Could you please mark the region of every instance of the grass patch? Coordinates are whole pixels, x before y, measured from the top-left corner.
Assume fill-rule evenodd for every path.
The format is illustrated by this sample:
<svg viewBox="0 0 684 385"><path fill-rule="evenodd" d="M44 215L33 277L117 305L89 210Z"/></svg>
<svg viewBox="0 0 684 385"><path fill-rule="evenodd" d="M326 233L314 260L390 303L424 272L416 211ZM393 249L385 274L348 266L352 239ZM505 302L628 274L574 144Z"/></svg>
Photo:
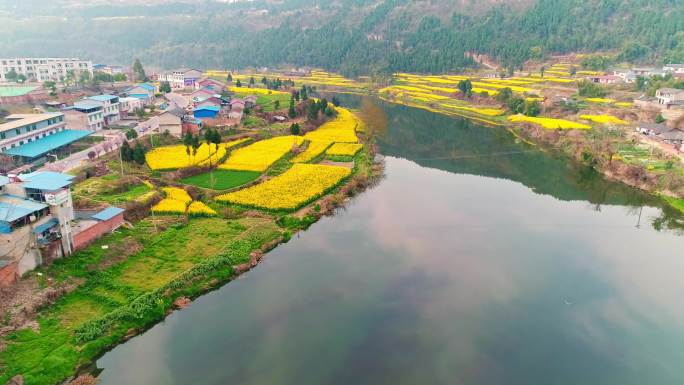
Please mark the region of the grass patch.
<svg viewBox="0 0 684 385"><path fill-rule="evenodd" d="M250 171L242 171L217 169L209 172L185 178L181 180L182 183L208 189L217 190L225 190L234 188L256 180L261 174L260 172Z"/></svg>
<svg viewBox="0 0 684 385"><path fill-rule="evenodd" d="M667 196L663 196L664 200L673 207L683 213L684 213L684 199L676 198Z"/></svg>

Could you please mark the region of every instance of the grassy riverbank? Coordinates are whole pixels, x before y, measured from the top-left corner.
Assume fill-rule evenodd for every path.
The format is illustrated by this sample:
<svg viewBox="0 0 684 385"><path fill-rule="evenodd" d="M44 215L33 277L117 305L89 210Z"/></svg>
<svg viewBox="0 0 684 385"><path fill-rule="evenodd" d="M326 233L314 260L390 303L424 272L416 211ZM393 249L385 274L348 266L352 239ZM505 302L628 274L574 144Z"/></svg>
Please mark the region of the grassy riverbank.
<svg viewBox="0 0 684 385"><path fill-rule="evenodd" d="M194 298L227 282L256 265L263 254L281 242L288 241L295 232L305 229L324 215L330 215L351 196L363 190L382 174L382 166L374 164L373 142L358 134L365 146L345 164L314 167L350 170L348 177L292 209L275 211L256 206L249 209L236 204L220 203L215 199L222 189L248 184L261 176L252 186L258 187L270 178L285 177L295 165L292 154L287 154L260 172L215 169L208 172L203 168L182 178L188 171L152 171L145 165L126 164L127 177L118 176L115 158L102 161L113 171L103 176L87 179L74 187L74 199L82 206L103 203L126 203L127 215L133 215L132 226L120 228L70 257L33 272L23 278L22 282L33 282L41 293L55 289L51 295L18 324L8 311L0 326L17 330L0 334L0 385L19 375L27 385L45 385L58 383L73 376L107 350L154 325L176 308L181 308ZM208 217L196 217L187 209L181 213L150 215L150 207L165 194L167 200L172 198L161 186L184 188L191 200L214 210ZM250 148L240 153L249 159ZM354 134L356 125L345 128Z"/></svg>

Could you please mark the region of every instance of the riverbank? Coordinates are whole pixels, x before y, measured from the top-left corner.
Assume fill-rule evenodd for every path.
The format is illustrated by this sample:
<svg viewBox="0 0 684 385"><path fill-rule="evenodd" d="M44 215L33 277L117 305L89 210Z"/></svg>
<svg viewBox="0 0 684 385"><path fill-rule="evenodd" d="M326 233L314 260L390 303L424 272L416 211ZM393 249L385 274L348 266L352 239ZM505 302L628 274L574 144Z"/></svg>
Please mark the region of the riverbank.
<svg viewBox="0 0 684 385"><path fill-rule="evenodd" d="M684 167L678 154L673 154L670 148L660 148L662 144L647 140L634 133L634 126L655 117L651 112L640 110L629 97L636 97L623 89L597 88L605 97L601 98L580 96L578 89L581 79L568 77L543 77L526 74L503 79L479 76L473 73L458 75L429 75L395 74L390 85L375 88L373 93L386 102L417 108L444 115L466 118L494 128L505 128L520 140L547 150L561 151L577 162L590 166L610 179L624 183L655 195L669 197L666 201L675 208L680 207L684 195ZM519 104L520 108L534 117L513 113L510 106ZM471 94L467 97L461 89L467 81ZM610 98L611 93L616 93L615 99Z"/></svg>
<svg viewBox="0 0 684 385"><path fill-rule="evenodd" d="M374 139L353 125L347 129L364 146L345 163L327 160L326 154L319 154L309 162L325 164L335 170L348 170L349 176L293 209L272 210L262 207L248 208L218 201L218 197L242 189L256 188L276 180L283 180L294 168L295 155L288 152L290 148L302 154L314 143L306 138L300 145L286 148L287 154L269 164L258 182L223 191L182 185L177 171L148 171L145 166L126 164L128 177L122 178L112 174L87 180L86 186L76 186L75 197L80 206L99 199L127 202L131 205L128 218L133 224L101 239L75 255L38 270L23 278L21 284L34 286L35 305L16 313L5 313L0 340L0 383L4 384L14 378L28 385L53 384L74 376L80 369L85 370L101 354L147 329L162 320L175 309L184 307L194 298L223 285L256 265L265 253L327 215L332 215L352 197L377 182L382 175L383 164L376 161ZM193 204L178 213L164 213L155 209L164 200L172 199L177 192L161 186L183 187ZM271 139L244 142L229 151L236 157L249 155L250 147ZM191 213L194 202L201 204L203 215ZM274 138L287 133L269 131L268 135ZM213 163L227 164L227 155ZM117 170L117 161L110 158L112 169ZM196 173L210 173L208 169L198 169Z"/></svg>

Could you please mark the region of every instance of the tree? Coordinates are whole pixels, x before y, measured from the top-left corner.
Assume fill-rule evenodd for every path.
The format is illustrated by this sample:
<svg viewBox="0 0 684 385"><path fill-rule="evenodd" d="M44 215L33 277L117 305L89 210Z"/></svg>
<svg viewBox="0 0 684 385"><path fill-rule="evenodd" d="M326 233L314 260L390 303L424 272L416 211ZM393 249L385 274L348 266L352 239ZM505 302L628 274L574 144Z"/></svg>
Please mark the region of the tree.
<svg viewBox="0 0 684 385"><path fill-rule="evenodd" d="M541 66L539 70L540 74L541 79L542 78L544 77L544 73L546 69L546 67L545 66Z"/></svg>
<svg viewBox="0 0 684 385"><path fill-rule="evenodd" d="M496 100L503 104L508 104L509 100L513 97L513 93L511 89L512 88L507 87L502 89L501 89L497 95L495 97Z"/></svg>
<svg viewBox="0 0 684 385"><path fill-rule="evenodd" d="M129 162L133 160L133 150L130 146L128 142L129 141L124 141L120 149L121 153L121 156L122 160L127 161Z"/></svg>
<svg viewBox="0 0 684 385"><path fill-rule="evenodd" d="M531 100L533 101L526 101L524 105L524 109L523 113L527 116L529 116L533 117L538 116L541 112L541 106L539 102L535 100Z"/></svg>
<svg viewBox="0 0 684 385"><path fill-rule="evenodd" d="M252 77L250 77L249 82L250 87L253 87L255 84L255 79L252 75Z"/></svg>
<svg viewBox="0 0 684 385"><path fill-rule="evenodd" d="M458 87L461 92L468 97L472 97L472 82L468 79L464 80L462 80L458 83Z"/></svg>
<svg viewBox="0 0 684 385"><path fill-rule="evenodd" d="M308 96L307 89L306 85L303 85L301 90L300 92L300 96L302 100L308 100Z"/></svg>
<svg viewBox="0 0 684 385"><path fill-rule="evenodd" d="M145 151L141 144L137 142L133 151L133 160L140 165L143 165L145 162Z"/></svg>
<svg viewBox="0 0 684 385"><path fill-rule="evenodd" d="M126 138L129 140L133 139L138 137L138 134L136 130L131 128L132 129L128 129L125 133Z"/></svg>
<svg viewBox="0 0 684 385"><path fill-rule="evenodd" d="M298 123L293 123L290 127L290 131L292 135L300 135L301 131L300 127Z"/></svg>
<svg viewBox="0 0 684 385"><path fill-rule="evenodd" d="M6 81L7 80L13 82L17 82L18 75L14 68L13 67L10 71L5 74Z"/></svg>
<svg viewBox="0 0 684 385"><path fill-rule="evenodd" d="M235 85L237 86L235 87L242 87L242 84L240 80L238 79Z"/></svg>
<svg viewBox="0 0 684 385"><path fill-rule="evenodd" d="M661 115L663 114L658 114L655 118L655 122L659 124L663 123L667 120Z"/></svg>
<svg viewBox="0 0 684 385"><path fill-rule="evenodd" d="M339 99L335 96L334 95L332 99L332 103L335 107L339 107L340 105L340 103Z"/></svg>
<svg viewBox="0 0 684 385"><path fill-rule="evenodd" d="M228 83L232 83L233 79L232 73L230 71L227 76L227 79L226 79Z"/></svg>
<svg viewBox="0 0 684 385"><path fill-rule="evenodd" d="M294 105L294 97L291 97L288 112L288 116L292 119L296 117L297 115Z"/></svg>
<svg viewBox="0 0 684 385"><path fill-rule="evenodd" d="M269 83L268 79L265 75L261 80L261 83L268 87Z"/></svg>
<svg viewBox="0 0 684 385"><path fill-rule="evenodd" d="M80 71L77 82L79 86L85 86L85 85L90 83L91 79L90 72L86 71Z"/></svg>
<svg viewBox="0 0 684 385"><path fill-rule="evenodd" d="M584 97L601 98L607 95L607 91L597 84L586 80L584 80L578 83L578 94Z"/></svg>
<svg viewBox="0 0 684 385"><path fill-rule="evenodd" d="M76 79L76 75L73 69L69 69L71 70L67 70L66 76L64 79L64 84L67 86L72 85L75 83Z"/></svg>
<svg viewBox="0 0 684 385"><path fill-rule="evenodd" d="M137 57L134 62L132 70L134 75L135 81L139 81L141 82L146 81L148 80L143 67L139 59Z"/></svg>
<svg viewBox="0 0 684 385"><path fill-rule="evenodd" d="M192 149L193 159L195 158L198 150L201 144L200 142L199 135L197 136L193 136L192 139Z"/></svg>
<svg viewBox="0 0 684 385"><path fill-rule="evenodd" d="M57 95L56 90L56 82L52 81L46 81L43 83L43 87L50 90L50 96L55 96Z"/></svg>
<svg viewBox="0 0 684 385"><path fill-rule="evenodd" d="M570 70L570 74L571 76L575 76L577 74L577 70L576 66L572 66Z"/></svg>
<svg viewBox="0 0 684 385"><path fill-rule="evenodd" d="M112 76L112 80L115 82L120 82L127 81L127 78L125 74L121 73L117 73Z"/></svg>
<svg viewBox="0 0 684 385"><path fill-rule="evenodd" d="M193 136L191 132L187 131L183 138L183 145L184 145L186 149L186 153L188 157L189 159L191 154L191 149L193 141Z"/></svg>
<svg viewBox="0 0 684 385"><path fill-rule="evenodd" d="M274 110L279 110L280 108L280 100L276 100L274 103Z"/></svg>
<svg viewBox="0 0 684 385"><path fill-rule="evenodd" d="M171 87L169 82L167 81L162 81L160 84L159 89L161 93L170 93L171 91Z"/></svg>
<svg viewBox="0 0 684 385"><path fill-rule="evenodd" d="M24 83L27 79L27 77L23 74L18 74L17 77L16 81L19 83Z"/></svg>
<svg viewBox="0 0 684 385"><path fill-rule="evenodd" d="M97 154L96 155L95 151L89 151L87 155L90 161L93 161L95 158Z"/></svg>

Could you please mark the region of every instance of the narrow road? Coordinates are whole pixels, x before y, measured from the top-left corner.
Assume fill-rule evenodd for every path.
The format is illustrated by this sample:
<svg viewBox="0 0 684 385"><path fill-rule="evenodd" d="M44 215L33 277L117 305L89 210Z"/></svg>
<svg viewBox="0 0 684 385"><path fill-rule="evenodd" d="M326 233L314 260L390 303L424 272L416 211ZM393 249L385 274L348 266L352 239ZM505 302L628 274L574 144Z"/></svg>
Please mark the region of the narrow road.
<svg viewBox="0 0 684 385"><path fill-rule="evenodd" d="M68 157L53 163L48 163L38 170L43 171L67 172L81 166L89 160L88 154L92 151L96 153L98 157L117 150L123 143L125 139L124 133L119 132L111 134L105 134L105 140L79 152L73 154ZM159 129L159 122L157 117L153 117L139 124L135 129L140 137L144 136Z"/></svg>

